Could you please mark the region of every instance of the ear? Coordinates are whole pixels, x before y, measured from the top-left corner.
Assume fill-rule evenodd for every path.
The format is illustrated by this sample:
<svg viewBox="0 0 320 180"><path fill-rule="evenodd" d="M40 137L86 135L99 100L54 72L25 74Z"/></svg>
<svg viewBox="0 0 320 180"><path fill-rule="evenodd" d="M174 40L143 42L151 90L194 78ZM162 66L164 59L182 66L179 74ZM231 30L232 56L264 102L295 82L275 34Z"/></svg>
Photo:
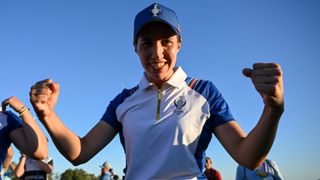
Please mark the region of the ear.
<svg viewBox="0 0 320 180"><path fill-rule="evenodd" d="M137 54L137 42L133 42L134 50Z"/></svg>
<svg viewBox="0 0 320 180"><path fill-rule="evenodd" d="M180 35L178 38L178 50L180 51L182 44L182 39Z"/></svg>
<svg viewBox="0 0 320 180"><path fill-rule="evenodd" d="M137 48L138 47L134 46L134 50L137 54Z"/></svg>
<svg viewBox="0 0 320 180"><path fill-rule="evenodd" d="M178 41L178 53L180 51L182 44L181 40L179 43Z"/></svg>

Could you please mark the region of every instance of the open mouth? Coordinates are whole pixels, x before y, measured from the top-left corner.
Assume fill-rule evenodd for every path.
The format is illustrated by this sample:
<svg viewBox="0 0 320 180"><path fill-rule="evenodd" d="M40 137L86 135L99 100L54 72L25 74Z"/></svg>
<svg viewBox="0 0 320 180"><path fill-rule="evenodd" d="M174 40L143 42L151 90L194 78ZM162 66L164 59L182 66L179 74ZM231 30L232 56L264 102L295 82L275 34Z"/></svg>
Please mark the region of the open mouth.
<svg viewBox="0 0 320 180"><path fill-rule="evenodd" d="M165 62L157 62L149 64L156 70L159 70L163 68L167 63Z"/></svg>

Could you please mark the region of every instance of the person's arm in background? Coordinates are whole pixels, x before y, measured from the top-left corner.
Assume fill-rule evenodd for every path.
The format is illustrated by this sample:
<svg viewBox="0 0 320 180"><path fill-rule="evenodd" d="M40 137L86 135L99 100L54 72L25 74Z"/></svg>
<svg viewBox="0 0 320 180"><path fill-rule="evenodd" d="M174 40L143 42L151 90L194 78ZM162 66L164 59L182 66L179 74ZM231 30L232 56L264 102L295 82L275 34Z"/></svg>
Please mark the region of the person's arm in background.
<svg viewBox="0 0 320 180"><path fill-rule="evenodd" d="M14 172L15 176L19 178L20 177L25 173L25 169L26 155L22 153L21 154L21 155L18 163L14 170Z"/></svg>
<svg viewBox="0 0 320 180"><path fill-rule="evenodd" d="M36 122L26 106L17 98L14 96L7 99L2 102L2 108L5 112L7 104L8 105L19 114L23 121L23 127L16 129L11 132L9 136L12 141L17 148L23 153L32 158L37 159L43 159L47 158L48 154L48 149L47 140L44 134L41 129Z"/></svg>
<svg viewBox="0 0 320 180"><path fill-rule="evenodd" d="M3 163L2 169L1 170L1 176L6 172L10 164L14 154L13 148L10 146L7 150L7 154L6 158Z"/></svg>
<svg viewBox="0 0 320 180"><path fill-rule="evenodd" d="M7 151L7 156L5 160L3 165L3 169L7 169L9 166L14 155L14 152L12 147L10 146Z"/></svg>
<svg viewBox="0 0 320 180"><path fill-rule="evenodd" d="M42 80L33 85L30 91L30 100L36 113L38 117L45 127L49 133L55 145L61 154L69 161L74 165L78 165L86 162L92 158L96 154L112 140L115 136L116 132L110 125L103 121L98 122L85 136L81 138L63 124L63 123L55 112L54 109L58 99L59 91L59 84L54 82L51 80Z"/></svg>
<svg viewBox="0 0 320 180"><path fill-rule="evenodd" d="M253 84L263 99L264 105L264 110L257 124L247 136L238 124L234 121L229 122L214 129L215 134L221 143L236 162L250 169L255 169L264 161L268 153L271 148L276 135L277 128L282 114L284 111L284 103L283 82L282 71L280 65L273 63L257 63L253 65L253 69L249 69L247 68L243 70L243 74L251 79Z"/></svg>

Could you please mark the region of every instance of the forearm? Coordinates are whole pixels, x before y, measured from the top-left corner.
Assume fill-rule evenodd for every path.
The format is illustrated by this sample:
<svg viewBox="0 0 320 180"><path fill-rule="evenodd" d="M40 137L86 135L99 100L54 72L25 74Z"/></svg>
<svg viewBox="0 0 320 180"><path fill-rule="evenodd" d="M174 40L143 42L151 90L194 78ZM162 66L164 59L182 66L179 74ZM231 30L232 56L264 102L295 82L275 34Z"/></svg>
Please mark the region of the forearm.
<svg viewBox="0 0 320 180"><path fill-rule="evenodd" d="M24 136L26 144L26 149L25 153L30 157L38 159L43 159L47 157L48 155L48 148L47 141L46 137L34 119L31 113L27 110L26 112L22 114L23 124L24 122L23 128Z"/></svg>
<svg viewBox="0 0 320 180"><path fill-rule="evenodd" d="M241 145L240 153L239 157L241 158L241 164L252 169L253 169L259 166L263 162L272 146L275 138L280 118L283 112L283 109L274 109L266 106L257 125L247 136L243 141Z"/></svg>
<svg viewBox="0 0 320 180"><path fill-rule="evenodd" d="M44 125L52 138L55 145L60 152L65 158L71 162L77 158L80 154L81 150L81 145L80 138L64 125L60 119L54 111L51 111L47 116L42 118L41 120Z"/></svg>
<svg viewBox="0 0 320 180"><path fill-rule="evenodd" d="M7 157L3 164L2 168L4 169L8 169L9 166L11 161L12 157L9 158Z"/></svg>
<svg viewBox="0 0 320 180"><path fill-rule="evenodd" d="M20 158L20 159L15 169L14 168L14 172L15 176L20 177L24 174L25 170L25 169L24 165L25 167L26 156L24 155L23 154Z"/></svg>
<svg viewBox="0 0 320 180"><path fill-rule="evenodd" d="M14 153L12 147L10 146L7 151L7 156L3 164L3 168L6 169L8 168L13 157Z"/></svg>

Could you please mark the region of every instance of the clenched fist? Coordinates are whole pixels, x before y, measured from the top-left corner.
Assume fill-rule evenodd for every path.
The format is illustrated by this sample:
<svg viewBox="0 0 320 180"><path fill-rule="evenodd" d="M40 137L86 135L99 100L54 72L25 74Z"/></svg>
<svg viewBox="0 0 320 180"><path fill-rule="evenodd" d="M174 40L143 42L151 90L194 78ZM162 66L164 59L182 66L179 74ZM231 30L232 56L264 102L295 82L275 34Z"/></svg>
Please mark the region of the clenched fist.
<svg viewBox="0 0 320 180"><path fill-rule="evenodd" d="M284 107L284 99L283 80L282 71L280 65L275 63L254 63L252 69L248 68L244 68L243 70L243 74L247 77L251 78L252 81L255 88L261 95L265 104L265 105L269 106L273 108L277 108L283 109Z"/></svg>
<svg viewBox="0 0 320 180"><path fill-rule="evenodd" d="M59 84L55 82L54 83L51 79L47 79L37 82L36 84L31 87L29 95L30 95L30 101L33 106L33 107L39 118L40 119L47 116L51 111L53 111L58 99L59 91Z"/></svg>

